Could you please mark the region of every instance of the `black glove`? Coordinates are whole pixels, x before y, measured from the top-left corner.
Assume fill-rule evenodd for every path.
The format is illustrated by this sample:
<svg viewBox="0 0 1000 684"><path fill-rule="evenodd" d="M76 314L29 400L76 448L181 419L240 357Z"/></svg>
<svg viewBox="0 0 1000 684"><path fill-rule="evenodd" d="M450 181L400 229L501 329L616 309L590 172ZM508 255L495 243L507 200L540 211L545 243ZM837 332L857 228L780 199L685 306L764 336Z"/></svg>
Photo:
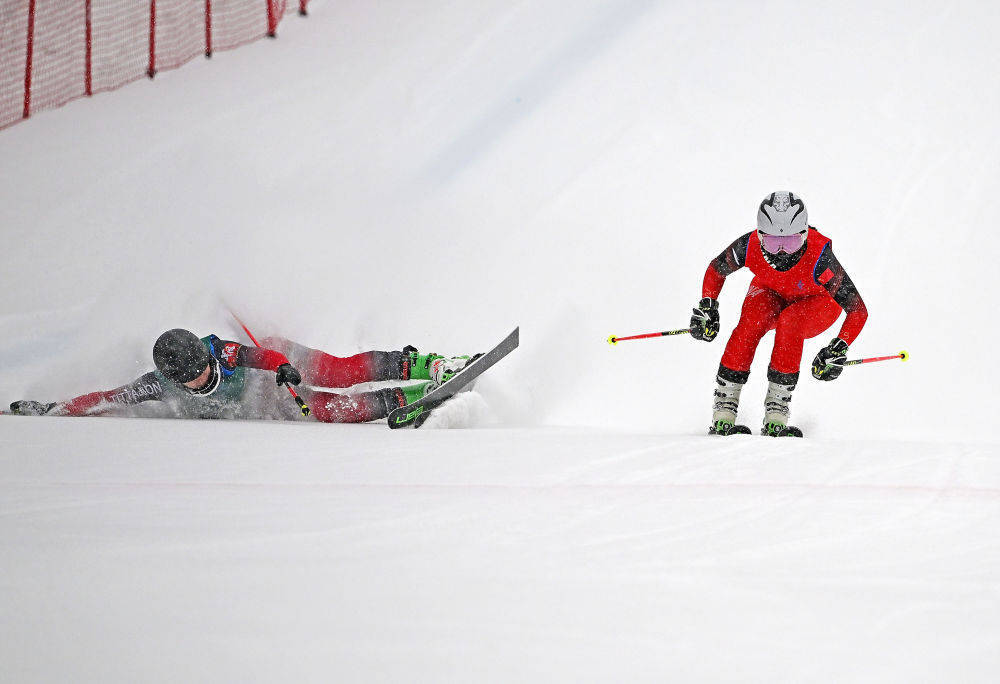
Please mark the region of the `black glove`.
<svg viewBox="0 0 1000 684"><path fill-rule="evenodd" d="M835 380L843 371L848 348L848 344L842 339L838 337L833 339L829 344L818 352L812 364L812 376L818 380L825 381Z"/></svg>
<svg viewBox="0 0 1000 684"><path fill-rule="evenodd" d="M289 363L283 363L276 370L276 382L279 386L286 383L297 385L301 383L301 374Z"/></svg>
<svg viewBox="0 0 1000 684"><path fill-rule="evenodd" d="M710 342L716 338L720 328L720 320L717 300L710 298L702 298L699 303L698 307L693 309L693 313L690 322L691 335L696 339Z"/></svg>
<svg viewBox="0 0 1000 684"><path fill-rule="evenodd" d="M29 400L13 401L10 405L11 412L18 415L40 416L46 414L56 406L56 402L45 403Z"/></svg>

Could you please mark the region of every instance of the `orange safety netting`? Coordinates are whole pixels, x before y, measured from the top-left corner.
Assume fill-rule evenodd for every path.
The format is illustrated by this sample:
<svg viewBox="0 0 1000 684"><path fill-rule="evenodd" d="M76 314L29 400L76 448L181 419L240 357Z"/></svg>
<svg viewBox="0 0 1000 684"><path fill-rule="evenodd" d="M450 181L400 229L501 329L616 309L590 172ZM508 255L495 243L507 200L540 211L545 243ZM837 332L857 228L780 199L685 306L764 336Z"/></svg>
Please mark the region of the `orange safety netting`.
<svg viewBox="0 0 1000 684"><path fill-rule="evenodd" d="M57 107L77 97L114 89L145 76L151 77L159 70L176 68L199 55L232 48L274 33L290 0L0 0L0 130L42 109ZM300 14L305 14L308 0L298 0Z"/></svg>

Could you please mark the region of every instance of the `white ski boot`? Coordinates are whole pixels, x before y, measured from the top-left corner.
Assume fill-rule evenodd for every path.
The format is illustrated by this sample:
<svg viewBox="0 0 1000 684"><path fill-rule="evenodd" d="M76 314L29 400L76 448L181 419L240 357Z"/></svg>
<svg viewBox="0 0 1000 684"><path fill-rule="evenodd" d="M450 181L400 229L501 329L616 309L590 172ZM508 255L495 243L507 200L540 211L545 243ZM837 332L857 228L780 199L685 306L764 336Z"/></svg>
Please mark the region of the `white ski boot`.
<svg viewBox="0 0 1000 684"><path fill-rule="evenodd" d="M725 436L737 434L751 434L751 430L747 426L736 423L737 414L740 396L744 383L729 381L718 375L716 379L717 387L714 393L712 424L708 433Z"/></svg>
<svg viewBox="0 0 1000 684"><path fill-rule="evenodd" d="M761 434L766 436L781 437L789 436L796 437L802 437L803 433L798 427L787 425L790 412L790 403L795 385L787 385L769 381L768 391L765 400L765 415Z"/></svg>

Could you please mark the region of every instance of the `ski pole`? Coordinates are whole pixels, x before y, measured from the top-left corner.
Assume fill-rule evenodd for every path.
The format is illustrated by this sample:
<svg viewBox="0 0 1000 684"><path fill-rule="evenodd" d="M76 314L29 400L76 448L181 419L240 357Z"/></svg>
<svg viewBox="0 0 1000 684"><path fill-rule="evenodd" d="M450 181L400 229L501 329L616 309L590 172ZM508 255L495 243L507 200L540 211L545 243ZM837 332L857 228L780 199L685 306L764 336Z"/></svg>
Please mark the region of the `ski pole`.
<svg viewBox="0 0 1000 684"><path fill-rule="evenodd" d="M905 362L910 357L907 351L902 351L895 355L855 359L846 361L843 365L845 366L856 365L875 362L897 359L897 358Z"/></svg>
<svg viewBox="0 0 1000 684"><path fill-rule="evenodd" d="M607 338L608 344L615 345L621 341L652 338L664 336L668 336L691 333L689 328L675 330L650 333L621 337L617 337L612 335Z"/></svg>
<svg viewBox="0 0 1000 684"><path fill-rule="evenodd" d="M307 416L310 415L310 409L303 399L299 396L289 383L285 382L284 385L298 405L303 416ZM230 313L255 345L260 349L261 346L254 336L243 322L231 311Z"/></svg>

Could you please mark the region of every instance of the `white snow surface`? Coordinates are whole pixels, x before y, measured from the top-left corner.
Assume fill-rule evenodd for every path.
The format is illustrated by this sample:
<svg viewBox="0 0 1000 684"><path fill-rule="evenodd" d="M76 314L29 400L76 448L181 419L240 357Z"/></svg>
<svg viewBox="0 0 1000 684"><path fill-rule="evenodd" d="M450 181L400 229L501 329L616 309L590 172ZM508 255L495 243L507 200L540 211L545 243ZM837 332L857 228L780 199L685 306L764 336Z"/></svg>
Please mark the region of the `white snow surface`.
<svg viewBox="0 0 1000 684"><path fill-rule="evenodd" d="M1000 8L987 2L757 3L557 0L402 3L315 0L309 19L286 18L278 36L34 118L0 133L0 264L0 400L56 400L122 384L151 368L150 343L170 326L243 339L225 310L234 307L260 337L278 333L339 355L411 344L448 353L479 352L519 323L522 346L419 431L390 431L383 425L133 419L0 418L0 681L804 681L993 682L1000 670L1000 450L994 428L991 342L1000 334L992 227L998 212L1000 75ZM760 198L777 188L797 191L860 289L871 315L851 357L911 352L912 360L851 368L834 384L802 378L792 408L806 439L707 438L713 376L750 277L730 276L721 298L723 341L709 346L682 336L608 346L606 336L685 327L708 261L752 225ZM770 335L760 344L741 415L754 428L761 418ZM806 343L804 366L837 329Z"/></svg>

